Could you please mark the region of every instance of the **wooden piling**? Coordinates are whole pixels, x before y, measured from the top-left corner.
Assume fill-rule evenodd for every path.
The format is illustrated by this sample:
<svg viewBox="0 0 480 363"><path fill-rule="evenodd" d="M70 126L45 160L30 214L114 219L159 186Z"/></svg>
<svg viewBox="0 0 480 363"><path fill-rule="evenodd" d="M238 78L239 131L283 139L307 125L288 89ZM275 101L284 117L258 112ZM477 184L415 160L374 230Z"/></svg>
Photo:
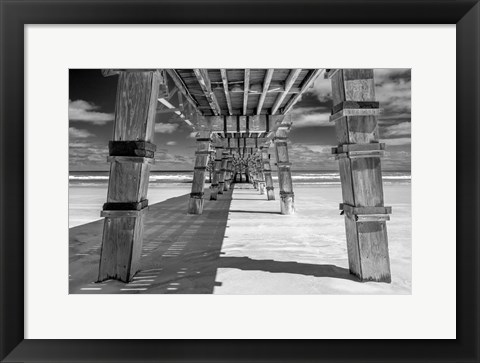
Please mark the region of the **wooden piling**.
<svg viewBox="0 0 480 363"><path fill-rule="evenodd" d="M211 136L209 131L199 131L196 138L197 144L197 150L195 153L195 160L194 173L188 208L188 214L202 214L203 210L204 198L205 178L208 159L209 160Z"/></svg>
<svg viewBox="0 0 480 363"><path fill-rule="evenodd" d="M259 192L262 195L266 194L265 193L265 182L263 168L263 163L262 156L261 154L257 157L256 161L258 173L257 172L257 177Z"/></svg>
<svg viewBox="0 0 480 363"><path fill-rule="evenodd" d="M263 148L262 151L262 156L264 175L266 187L267 196L267 200L275 200L274 190L270 160L270 155L268 152L268 148Z"/></svg>
<svg viewBox="0 0 480 363"><path fill-rule="evenodd" d="M225 150L222 150L221 168L220 170L219 177L219 181L218 194L222 194L225 190L225 179L229 154L229 152Z"/></svg>
<svg viewBox="0 0 480 363"><path fill-rule="evenodd" d="M375 100L375 87L373 69L342 69L329 72L332 84L333 105L331 121L335 122L337 139L339 146L332 150L339 162L343 201L340 207L345 216L348 255L350 272L365 281L391 282L391 277L386 222L389 218L390 208L384 206L381 164L381 157L383 153L384 144L379 143L377 118L380 112L379 105Z"/></svg>
<svg viewBox="0 0 480 363"><path fill-rule="evenodd" d="M250 159L249 162L249 171L250 181L255 189L258 189L257 179L256 162L252 159Z"/></svg>
<svg viewBox="0 0 480 363"><path fill-rule="evenodd" d="M295 210L294 205L294 196L291 173L291 165L288 154L288 144L287 144L289 132L289 128L280 127L276 132L274 140L276 155L280 193L281 214L287 215L294 214Z"/></svg>
<svg viewBox="0 0 480 363"><path fill-rule="evenodd" d="M228 191L232 182L232 165L233 159L232 155L228 155L227 162L227 164L225 174L225 178L224 191Z"/></svg>
<svg viewBox="0 0 480 363"><path fill-rule="evenodd" d="M221 167L222 159L221 160L222 152L222 148L216 148L215 161L215 167L213 175L213 181L211 185L211 189L210 200L217 200L217 196L219 191L219 179Z"/></svg>
<svg viewBox="0 0 480 363"><path fill-rule="evenodd" d="M109 153L110 171L107 201L104 205L101 216L105 217L101 252L98 277L98 281L114 279L129 283L137 271L143 242L143 222L148 206L147 194L150 168L153 163L155 147L153 143L154 133L155 115L159 88L165 81L160 71L136 71L134 72L119 72L119 76L117 90L113 140L109 144Z"/></svg>

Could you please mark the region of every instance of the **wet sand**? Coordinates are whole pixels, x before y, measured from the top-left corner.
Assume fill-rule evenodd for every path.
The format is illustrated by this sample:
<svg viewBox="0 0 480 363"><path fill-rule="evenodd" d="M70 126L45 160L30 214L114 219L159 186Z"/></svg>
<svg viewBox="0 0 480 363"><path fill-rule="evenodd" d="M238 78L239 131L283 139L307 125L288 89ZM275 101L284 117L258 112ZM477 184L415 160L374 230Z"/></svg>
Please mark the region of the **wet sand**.
<svg viewBox="0 0 480 363"><path fill-rule="evenodd" d="M103 220L99 220L70 229L70 293L156 293L219 294L411 294L411 193L410 184L384 186L386 204L393 207L391 221L387 223L392 274L392 283L361 283L348 273L344 220L339 214L338 206L341 199L341 190L339 185L300 185L295 188L296 215L284 216L279 214L278 187L275 201L268 201L248 184L236 184L233 192L227 192L216 201L209 201L209 189L205 190L206 199L204 213L199 216L186 214L189 191L181 188L171 193L185 193L151 205L146 219L143 250L140 263L141 269L130 284L111 281L95 284L98 268ZM162 197L169 196L166 188Z"/></svg>

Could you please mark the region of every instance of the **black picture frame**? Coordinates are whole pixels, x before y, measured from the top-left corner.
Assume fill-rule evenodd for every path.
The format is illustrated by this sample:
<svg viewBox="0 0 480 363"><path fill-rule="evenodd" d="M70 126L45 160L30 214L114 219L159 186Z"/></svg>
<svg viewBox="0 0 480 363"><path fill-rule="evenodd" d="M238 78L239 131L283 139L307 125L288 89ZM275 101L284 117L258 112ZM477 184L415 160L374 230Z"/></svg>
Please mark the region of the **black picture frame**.
<svg viewBox="0 0 480 363"><path fill-rule="evenodd" d="M24 1L0 0L1 24L1 124L0 194L1 208L0 224L1 244L0 359L5 362L198 362L448 362L480 362L479 345L479 196L480 6L477 0L390 1L386 0L367 1L299 0L226 1L202 0L152 1L86 0ZM275 24L456 24L457 62L456 133L457 225L457 339L451 340L141 340L24 340L24 146L24 24L77 24L134 24L181 23L204 24L210 23ZM433 149L449 145L432 139ZM442 271L433 271L437 278L442 278Z"/></svg>

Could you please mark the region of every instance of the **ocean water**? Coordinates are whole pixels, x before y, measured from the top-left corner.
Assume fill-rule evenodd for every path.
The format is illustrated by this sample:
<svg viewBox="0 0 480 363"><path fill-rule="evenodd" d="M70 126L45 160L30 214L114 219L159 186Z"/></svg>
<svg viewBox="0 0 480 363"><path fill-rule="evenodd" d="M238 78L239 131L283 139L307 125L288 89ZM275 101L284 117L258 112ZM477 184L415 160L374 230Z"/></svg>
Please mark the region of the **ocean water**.
<svg viewBox="0 0 480 363"><path fill-rule="evenodd" d="M292 170L292 178L295 184L308 185L340 185L340 177L338 171L324 171L304 170L298 171ZM71 171L69 175L69 182L71 186L99 186L108 184L109 175L109 171ZM150 174L150 184L153 186L162 184L175 185L184 185L192 182L193 175L193 171L152 171ZM410 171L382 171L384 184L409 184L411 181L411 175ZM273 170L272 176L275 183L278 179L277 172ZM206 181L209 182L209 176L207 172Z"/></svg>

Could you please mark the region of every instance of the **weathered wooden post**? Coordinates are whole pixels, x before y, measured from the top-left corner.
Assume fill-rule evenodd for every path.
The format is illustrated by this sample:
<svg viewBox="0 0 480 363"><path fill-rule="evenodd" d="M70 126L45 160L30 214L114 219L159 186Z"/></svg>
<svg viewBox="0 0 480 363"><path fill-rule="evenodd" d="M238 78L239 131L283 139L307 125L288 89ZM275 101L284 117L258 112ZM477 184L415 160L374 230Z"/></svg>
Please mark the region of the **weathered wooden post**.
<svg viewBox="0 0 480 363"><path fill-rule="evenodd" d="M270 160L270 156L268 152L268 147L263 147L261 150L262 159L263 163L264 176L266 185L267 197L268 200L274 200L275 198L274 193L274 189L272 175Z"/></svg>
<svg viewBox="0 0 480 363"><path fill-rule="evenodd" d="M228 158L229 154L228 151L227 151L223 149L222 152L221 167L219 177L219 181L218 194L222 194L225 190L225 179L226 175Z"/></svg>
<svg viewBox="0 0 480 363"><path fill-rule="evenodd" d="M226 165L225 176L224 191L228 191L230 188L230 187L232 180L232 170L231 172L232 164L232 157L233 156L229 155L227 157L227 163Z"/></svg>
<svg viewBox="0 0 480 363"><path fill-rule="evenodd" d="M243 176L244 170L243 163L242 160L239 164L238 168L239 178L239 183L243 183Z"/></svg>
<svg viewBox="0 0 480 363"><path fill-rule="evenodd" d="M109 153L110 171L107 201L104 205L100 216L105 217L98 280L116 279L125 282L131 281L138 268L143 239L143 224L148 205L147 194L150 168L153 163L155 147L153 143L155 118L158 94L160 85L166 82L160 71L119 72L117 91L113 139L109 144Z"/></svg>
<svg viewBox="0 0 480 363"><path fill-rule="evenodd" d="M289 126L280 126L276 132L274 140L275 146L278 174L280 193L281 214L289 215L295 213L294 202L294 196L291 173L291 163L289 162L288 149L288 142Z"/></svg>
<svg viewBox="0 0 480 363"><path fill-rule="evenodd" d="M217 200L217 196L219 192L219 179L221 171L222 156L222 152L223 148L221 147L216 146L215 159L215 166L211 188L210 200Z"/></svg>
<svg viewBox="0 0 480 363"><path fill-rule="evenodd" d="M213 177L215 161L215 150L210 144L210 148L207 163L207 169L209 173L209 178L210 188L213 181Z"/></svg>
<svg viewBox="0 0 480 363"><path fill-rule="evenodd" d="M234 157L232 153L230 156L230 169L229 167L231 177L230 180L231 180L231 184L235 182L236 173L235 170ZM228 162L227 164L227 169L228 167Z"/></svg>
<svg viewBox="0 0 480 363"><path fill-rule="evenodd" d="M208 131L198 131L196 139L197 143L197 147L194 170L194 174L188 207L188 214L202 214L203 210L204 199L205 177L208 159L210 152L211 133Z"/></svg>
<svg viewBox="0 0 480 363"><path fill-rule="evenodd" d="M263 170L263 165L262 154L260 151L260 153L257 157L256 161L258 173L257 176L259 192L262 195L266 194L265 193L265 182Z"/></svg>
<svg viewBox="0 0 480 363"><path fill-rule="evenodd" d="M258 175L257 164L256 159L254 155L252 155L250 160L250 164L251 176L253 186L257 191L259 187L258 182Z"/></svg>
<svg viewBox="0 0 480 363"><path fill-rule="evenodd" d="M339 162L343 201L340 208L345 216L348 255L350 272L365 281L391 282L391 277L386 224L392 209L384 206L381 165L380 158L383 154L384 144L379 143L377 119L380 111L379 103L375 101L375 87L373 69L340 69L327 72L332 84L333 105L331 121L335 122L337 139L339 146L332 150Z"/></svg>

